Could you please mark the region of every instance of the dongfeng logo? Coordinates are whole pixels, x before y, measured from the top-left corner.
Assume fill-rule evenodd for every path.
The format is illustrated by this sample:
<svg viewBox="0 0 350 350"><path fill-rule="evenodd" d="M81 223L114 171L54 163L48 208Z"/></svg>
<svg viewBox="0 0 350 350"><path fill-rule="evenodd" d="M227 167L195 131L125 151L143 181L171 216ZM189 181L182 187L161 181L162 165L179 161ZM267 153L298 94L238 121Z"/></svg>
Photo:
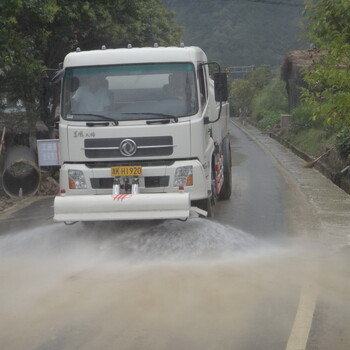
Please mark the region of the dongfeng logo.
<svg viewBox="0 0 350 350"><path fill-rule="evenodd" d="M137 146L135 142L131 139L124 139L120 144L120 151L122 155L128 157L133 156L136 152L137 150Z"/></svg>

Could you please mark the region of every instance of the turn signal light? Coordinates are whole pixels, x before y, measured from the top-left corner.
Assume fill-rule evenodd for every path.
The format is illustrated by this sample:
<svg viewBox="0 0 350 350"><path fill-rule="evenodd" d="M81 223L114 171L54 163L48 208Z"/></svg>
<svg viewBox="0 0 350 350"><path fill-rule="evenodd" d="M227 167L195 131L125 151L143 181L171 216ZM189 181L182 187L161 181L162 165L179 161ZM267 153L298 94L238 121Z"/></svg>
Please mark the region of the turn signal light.
<svg viewBox="0 0 350 350"><path fill-rule="evenodd" d="M68 177L69 189L75 190L76 189L80 190L82 189L86 189L87 187L84 175L82 171L80 170L74 170L70 169L69 171L68 169Z"/></svg>
<svg viewBox="0 0 350 350"><path fill-rule="evenodd" d="M192 175L188 175L186 181L186 185L184 186L193 186L193 175L191 174Z"/></svg>
<svg viewBox="0 0 350 350"><path fill-rule="evenodd" d="M76 189L75 181L71 178L69 178L69 189Z"/></svg>

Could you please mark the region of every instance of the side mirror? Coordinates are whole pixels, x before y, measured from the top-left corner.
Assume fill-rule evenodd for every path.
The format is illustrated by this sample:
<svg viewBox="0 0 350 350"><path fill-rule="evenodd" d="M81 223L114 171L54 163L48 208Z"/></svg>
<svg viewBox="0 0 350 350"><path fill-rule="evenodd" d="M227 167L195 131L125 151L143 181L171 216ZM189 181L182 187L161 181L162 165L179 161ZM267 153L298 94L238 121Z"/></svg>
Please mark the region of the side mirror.
<svg viewBox="0 0 350 350"><path fill-rule="evenodd" d="M40 83L39 90L40 96L39 100L40 106L40 118L43 120L47 120L49 117L49 111L50 93L49 78L44 76L40 78Z"/></svg>
<svg viewBox="0 0 350 350"><path fill-rule="evenodd" d="M223 73L219 72L221 73L214 73L214 82L215 96L215 100L218 102L222 102L227 101L228 97L227 77L227 73Z"/></svg>

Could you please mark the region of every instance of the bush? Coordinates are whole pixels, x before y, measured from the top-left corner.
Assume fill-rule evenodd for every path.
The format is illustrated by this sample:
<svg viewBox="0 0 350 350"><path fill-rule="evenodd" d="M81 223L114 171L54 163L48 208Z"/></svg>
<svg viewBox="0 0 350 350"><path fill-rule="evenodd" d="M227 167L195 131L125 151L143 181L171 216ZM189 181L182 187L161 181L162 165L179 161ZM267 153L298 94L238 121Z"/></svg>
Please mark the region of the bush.
<svg viewBox="0 0 350 350"><path fill-rule="evenodd" d="M344 159L346 159L350 153L350 129L348 128L343 128L336 136L336 140L335 145L338 152L340 156Z"/></svg>
<svg viewBox="0 0 350 350"><path fill-rule="evenodd" d="M312 109L310 105L309 105L305 103L300 105L292 111L292 120L291 131L295 133L297 133L303 130L313 127L312 113Z"/></svg>
<svg viewBox="0 0 350 350"><path fill-rule="evenodd" d="M258 127L263 130L267 130L270 129L276 125L280 123L280 117L281 111L274 111L264 110L259 113Z"/></svg>
<svg viewBox="0 0 350 350"><path fill-rule="evenodd" d="M307 103L303 103L293 110L293 115L291 128L291 132L296 134L304 130L312 128L319 129L323 129L323 137L327 138L335 134L339 130L339 126L332 124L327 123L325 119L319 118L314 118L313 113L313 107Z"/></svg>
<svg viewBox="0 0 350 350"><path fill-rule="evenodd" d="M279 115L287 110L287 94L283 83L280 79L274 78L263 88L257 93L253 100L252 105L252 116L257 122L266 117L273 118L272 115L276 115L277 111ZM268 111L271 112L269 116L267 113Z"/></svg>

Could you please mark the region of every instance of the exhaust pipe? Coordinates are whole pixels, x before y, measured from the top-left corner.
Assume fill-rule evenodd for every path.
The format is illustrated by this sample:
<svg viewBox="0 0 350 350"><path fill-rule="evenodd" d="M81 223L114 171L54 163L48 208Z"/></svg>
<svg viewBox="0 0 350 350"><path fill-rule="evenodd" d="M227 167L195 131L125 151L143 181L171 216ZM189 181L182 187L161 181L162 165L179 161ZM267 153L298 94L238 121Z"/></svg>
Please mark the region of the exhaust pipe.
<svg viewBox="0 0 350 350"><path fill-rule="evenodd" d="M40 170L38 166L35 153L29 148L25 146L14 146L5 153L4 160L4 164L2 178L3 188L7 195L13 198L35 195L40 186Z"/></svg>

